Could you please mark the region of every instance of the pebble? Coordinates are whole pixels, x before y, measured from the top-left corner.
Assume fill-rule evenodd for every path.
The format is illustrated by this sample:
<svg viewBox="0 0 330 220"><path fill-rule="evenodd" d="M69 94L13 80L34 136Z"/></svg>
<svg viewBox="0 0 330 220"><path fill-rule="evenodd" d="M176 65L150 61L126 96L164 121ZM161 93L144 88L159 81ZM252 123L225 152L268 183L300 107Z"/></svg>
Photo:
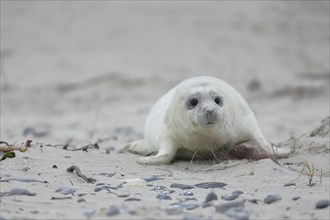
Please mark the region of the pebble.
<svg viewBox="0 0 330 220"><path fill-rule="evenodd" d="M181 196L192 196L195 194L193 192L189 191L184 191L179 194Z"/></svg>
<svg viewBox="0 0 330 220"><path fill-rule="evenodd" d="M245 200L243 200L241 201L231 202L216 206L216 212L223 213L224 213L228 210L232 208L243 208L244 206Z"/></svg>
<svg viewBox="0 0 330 220"><path fill-rule="evenodd" d="M165 194L159 194L159 196L158 194L156 198L160 200L172 200L172 199L169 195Z"/></svg>
<svg viewBox="0 0 330 220"><path fill-rule="evenodd" d="M106 191L110 192L110 189L106 186L98 186L94 188L94 192L98 192L104 190L108 190Z"/></svg>
<svg viewBox="0 0 330 220"><path fill-rule="evenodd" d="M71 194L73 197L75 192L77 190L73 188L63 187L59 187L61 188L56 189L56 191L54 192L59 193L66 195Z"/></svg>
<svg viewBox="0 0 330 220"><path fill-rule="evenodd" d="M21 195L33 196L37 195L36 193L32 193L25 189L19 188L14 188L10 190L10 191L3 194L4 196L8 196Z"/></svg>
<svg viewBox="0 0 330 220"><path fill-rule="evenodd" d="M138 198L130 197L132 198L128 198L123 201L142 201L140 200L142 199Z"/></svg>
<svg viewBox="0 0 330 220"><path fill-rule="evenodd" d="M258 204L261 200L256 199L252 199L250 200L246 200L249 202L253 204Z"/></svg>
<svg viewBox="0 0 330 220"><path fill-rule="evenodd" d="M33 214L38 214L40 212L37 210L31 210L30 213Z"/></svg>
<svg viewBox="0 0 330 220"><path fill-rule="evenodd" d="M322 209L327 207L330 206L330 200L324 199L320 200L316 203L316 208L318 209Z"/></svg>
<svg viewBox="0 0 330 220"><path fill-rule="evenodd" d="M51 197L51 200L61 200L72 199L72 197L71 196L67 196L65 197Z"/></svg>
<svg viewBox="0 0 330 220"><path fill-rule="evenodd" d="M112 216L117 215L120 213L120 210L117 206L113 205L111 206L110 206L106 212L107 217L108 216Z"/></svg>
<svg viewBox="0 0 330 220"><path fill-rule="evenodd" d="M84 215L89 218L96 213L96 210L94 209L88 209L84 211L83 214Z"/></svg>
<svg viewBox="0 0 330 220"><path fill-rule="evenodd" d="M153 177L150 177L140 178L144 180L147 182L149 182L157 180L163 180L163 178L156 176L151 176Z"/></svg>
<svg viewBox="0 0 330 220"><path fill-rule="evenodd" d="M199 207L199 205L195 204L188 204L184 205L184 208L187 210L192 210Z"/></svg>
<svg viewBox="0 0 330 220"><path fill-rule="evenodd" d="M291 199L294 201L296 201L302 198L300 197L295 197Z"/></svg>
<svg viewBox="0 0 330 220"><path fill-rule="evenodd" d="M242 207L234 207L236 208L231 208L226 211L225 214L229 217L233 218L237 220L248 220L249 218L249 212Z"/></svg>
<svg viewBox="0 0 330 220"><path fill-rule="evenodd" d="M201 216L183 216L185 217L181 220L210 220L210 218L208 218L206 219L205 217Z"/></svg>
<svg viewBox="0 0 330 220"><path fill-rule="evenodd" d="M129 196L129 194L118 194L117 197L122 198L130 197Z"/></svg>
<svg viewBox="0 0 330 220"><path fill-rule="evenodd" d="M99 173L99 175L106 176L107 177L111 177L115 175L117 173L115 172L111 172L107 173L105 172L103 173Z"/></svg>
<svg viewBox="0 0 330 220"><path fill-rule="evenodd" d="M282 197L278 194L274 194L270 195L267 195L264 200L265 205L266 204L270 204L274 202L282 199Z"/></svg>
<svg viewBox="0 0 330 220"><path fill-rule="evenodd" d="M227 185L226 183L218 182L201 182L203 183L196 184L193 186L200 188L206 189L213 188L222 188Z"/></svg>
<svg viewBox="0 0 330 220"><path fill-rule="evenodd" d="M292 186L296 186L296 184L294 183L288 183L283 186L285 187Z"/></svg>
<svg viewBox="0 0 330 220"><path fill-rule="evenodd" d="M194 188L194 186L185 184L174 183L169 186L173 188L186 189L190 189Z"/></svg>
<svg viewBox="0 0 330 220"><path fill-rule="evenodd" d="M169 205L166 210L167 214L172 215L179 214L183 212L185 210L192 210L199 207L199 205L198 204L183 202L177 202L179 203L174 203Z"/></svg>
<svg viewBox="0 0 330 220"><path fill-rule="evenodd" d="M236 199L239 195L243 193L242 191L233 191L235 192L224 194L226 195L221 196L221 198L227 201L230 201Z"/></svg>
<svg viewBox="0 0 330 220"><path fill-rule="evenodd" d="M208 193L208 194L205 199L205 202L209 202L214 200L218 200L218 197L216 193L212 192Z"/></svg>
<svg viewBox="0 0 330 220"><path fill-rule="evenodd" d="M158 191L166 189L166 187L164 186L157 186L159 185L155 186L152 190L153 191Z"/></svg>

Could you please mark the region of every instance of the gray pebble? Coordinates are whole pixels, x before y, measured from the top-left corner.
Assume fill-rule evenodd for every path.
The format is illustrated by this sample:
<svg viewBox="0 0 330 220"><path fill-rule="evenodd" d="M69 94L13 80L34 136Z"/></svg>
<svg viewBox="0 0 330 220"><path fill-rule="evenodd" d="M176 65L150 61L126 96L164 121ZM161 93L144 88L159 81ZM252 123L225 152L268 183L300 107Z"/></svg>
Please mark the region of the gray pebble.
<svg viewBox="0 0 330 220"><path fill-rule="evenodd" d="M99 175L106 176L107 177L111 177L115 175L117 173L115 172L110 172L108 173L99 173Z"/></svg>
<svg viewBox="0 0 330 220"><path fill-rule="evenodd" d="M197 204L186 202L177 202L179 203L174 203L169 205L166 210L167 214L171 215L178 214L182 213L184 210L192 210L199 207L199 205Z"/></svg>
<svg viewBox="0 0 330 220"><path fill-rule="evenodd" d="M186 189L191 189L195 187L190 185L184 184L174 183L169 186L173 188Z"/></svg>
<svg viewBox="0 0 330 220"><path fill-rule="evenodd" d="M228 210L232 208L243 208L244 206L245 200L243 200L241 201L231 202L216 206L216 212L223 213L224 213Z"/></svg>
<svg viewBox="0 0 330 220"><path fill-rule="evenodd" d="M182 192L178 195L187 196L192 196L195 194L193 192L189 191L184 191Z"/></svg>
<svg viewBox="0 0 330 220"><path fill-rule="evenodd" d="M117 215L120 213L120 210L117 206L113 205L111 206L110 206L106 212L107 217L108 216L112 216Z"/></svg>
<svg viewBox="0 0 330 220"><path fill-rule="evenodd" d="M90 217L96 213L96 210L94 209L88 209L84 211L83 214L84 215L89 218Z"/></svg>
<svg viewBox="0 0 330 220"><path fill-rule="evenodd" d="M138 198L130 197L132 198L128 198L123 201L142 201L140 200L142 199Z"/></svg>
<svg viewBox="0 0 330 220"><path fill-rule="evenodd" d="M33 214L38 214L40 212L37 210L31 210L30 213Z"/></svg>
<svg viewBox="0 0 330 220"><path fill-rule="evenodd" d="M66 195L71 194L73 196L76 190L77 189L65 187L61 187L57 189L56 190L56 191L54 192L59 193Z"/></svg>
<svg viewBox="0 0 330 220"><path fill-rule="evenodd" d="M229 217L233 218L237 220L247 220L249 219L249 215L248 211L247 211L241 207L234 207L236 208L231 208L224 213Z"/></svg>
<svg viewBox="0 0 330 220"><path fill-rule="evenodd" d="M183 211L183 207L177 204L173 204L175 205L169 205L166 209L166 213L169 215L177 215L182 213Z"/></svg>
<svg viewBox="0 0 330 220"><path fill-rule="evenodd" d="M266 204L270 204L274 202L282 199L282 197L278 194L274 194L270 195L267 195L264 200L265 205Z"/></svg>
<svg viewBox="0 0 330 220"><path fill-rule="evenodd" d="M203 183L196 184L193 186L200 188L206 189L213 188L222 188L227 185L226 183L218 182L201 182Z"/></svg>
<svg viewBox="0 0 330 220"><path fill-rule="evenodd" d="M159 194L159 196L158 194L156 198L160 200L172 200L172 199L169 195L165 194Z"/></svg>
<svg viewBox="0 0 330 220"><path fill-rule="evenodd" d="M149 182L157 180L162 180L164 179L157 176L151 176L153 177L150 177L140 178L144 180L147 182Z"/></svg>
<svg viewBox="0 0 330 220"><path fill-rule="evenodd" d="M330 200L324 199L320 200L316 203L316 208L319 209L325 208L329 206L330 206Z"/></svg>
<svg viewBox="0 0 330 220"><path fill-rule="evenodd" d="M129 196L129 194L118 194L117 197L122 198L130 197Z"/></svg>
<svg viewBox="0 0 330 220"><path fill-rule="evenodd" d="M110 192L110 189L104 186L98 186L100 187L95 187L94 190L94 192L98 192L104 190L108 190L106 191Z"/></svg>
<svg viewBox="0 0 330 220"><path fill-rule="evenodd" d="M206 218L202 216L183 216L185 217L181 220L210 220L210 218Z"/></svg>
<svg viewBox="0 0 330 220"><path fill-rule="evenodd" d="M34 196L38 194L34 193L32 193L25 189L18 188L14 188L8 192L7 192L2 195L7 196L22 195Z"/></svg>
<svg viewBox="0 0 330 220"><path fill-rule="evenodd" d="M209 202L214 200L218 200L218 197L216 193L212 192L208 193L208 194L205 199L205 202Z"/></svg>
<svg viewBox="0 0 330 220"><path fill-rule="evenodd" d="M166 187L164 186L155 186L152 190L154 191L158 191L166 189Z"/></svg>
<svg viewBox="0 0 330 220"><path fill-rule="evenodd" d="M242 191L235 191L231 193L227 193L224 195L220 197L223 199L229 201L236 199L239 195L243 193Z"/></svg>
<svg viewBox="0 0 330 220"><path fill-rule="evenodd" d="M300 197L295 197L291 199L294 201L296 201L302 198Z"/></svg>
<svg viewBox="0 0 330 220"><path fill-rule="evenodd" d="M256 199L252 199L250 200L246 200L249 202L253 204L258 204L261 200Z"/></svg>
<svg viewBox="0 0 330 220"><path fill-rule="evenodd" d="M288 183L283 186L285 187L292 186L296 186L296 184L294 183Z"/></svg>

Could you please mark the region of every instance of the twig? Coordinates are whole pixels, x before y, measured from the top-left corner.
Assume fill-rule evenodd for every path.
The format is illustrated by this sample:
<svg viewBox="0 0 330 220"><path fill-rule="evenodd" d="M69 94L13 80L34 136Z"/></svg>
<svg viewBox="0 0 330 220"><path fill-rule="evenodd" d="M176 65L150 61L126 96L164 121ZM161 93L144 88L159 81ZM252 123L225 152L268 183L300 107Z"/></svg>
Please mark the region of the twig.
<svg viewBox="0 0 330 220"><path fill-rule="evenodd" d="M93 178L89 178L85 176L87 175L82 174L80 168L78 166L74 165L70 166L68 169L67 167L67 172L73 172L75 170L77 175L82 178L89 183L94 183L97 181Z"/></svg>

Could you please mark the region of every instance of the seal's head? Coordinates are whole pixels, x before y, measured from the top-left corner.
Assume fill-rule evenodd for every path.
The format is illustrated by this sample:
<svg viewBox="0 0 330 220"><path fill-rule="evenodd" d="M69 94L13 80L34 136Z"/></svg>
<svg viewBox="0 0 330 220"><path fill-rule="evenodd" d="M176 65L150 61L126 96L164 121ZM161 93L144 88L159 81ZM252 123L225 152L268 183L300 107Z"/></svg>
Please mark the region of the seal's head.
<svg viewBox="0 0 330 220"><path fill-rule="evenodd" d="M218 88L214 86L209 82L197 81L188 85L182 85L182 87L179 87L176 96L175 100L177 108L175 115L180 118L179 121L183 122L183 124L189 128L212 128L220 124L224 116L224 98Z"/></svg>
<svg viewBox="0 0 330 220"><path fill-rule="evenodd" d="M185 98L186 110L191 120L196 126L207 127L212 127L218 123L220 119L222 110L221 108L223 105L223 99L217 92L200 87L196 89L193 93L189 95Z"/></svg>

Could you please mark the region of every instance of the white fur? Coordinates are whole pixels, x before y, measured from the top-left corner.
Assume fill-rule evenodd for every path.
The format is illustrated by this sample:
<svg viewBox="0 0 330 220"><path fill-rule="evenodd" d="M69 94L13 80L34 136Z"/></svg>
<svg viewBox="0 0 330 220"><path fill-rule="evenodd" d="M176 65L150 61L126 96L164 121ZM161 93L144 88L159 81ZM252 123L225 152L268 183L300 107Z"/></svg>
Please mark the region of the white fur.
<svg viewBox="0 0 330 220"><path fill-rule="evenodd" d="M172 89L158 100L150 111L145 124L144 139L133 143L129 145L129 150L143 155L147 155L153 152L157 155L139 158L137 162L141 164L168 164L176 157L190 159L194 153L217 152L215 151L224 147L229 148L246 141L252 141L270 153L274 153L273 149L263 136L260 131L253 113L244 99L236 90L224 81L211 77L203 76L188 79L182 82ZM201 118L200 122L195 122L205 108L212 108L217 116L214 125L206 126L202 125L205 119ZM187 100L191 95L198 93L200 96L200 109L192 110L187 109ZM217 106L211 101L210 94L216 93L220 95L223 100L223 106ZM275 152L281 157L289 152L285 150L275 148Z"/></svg>

